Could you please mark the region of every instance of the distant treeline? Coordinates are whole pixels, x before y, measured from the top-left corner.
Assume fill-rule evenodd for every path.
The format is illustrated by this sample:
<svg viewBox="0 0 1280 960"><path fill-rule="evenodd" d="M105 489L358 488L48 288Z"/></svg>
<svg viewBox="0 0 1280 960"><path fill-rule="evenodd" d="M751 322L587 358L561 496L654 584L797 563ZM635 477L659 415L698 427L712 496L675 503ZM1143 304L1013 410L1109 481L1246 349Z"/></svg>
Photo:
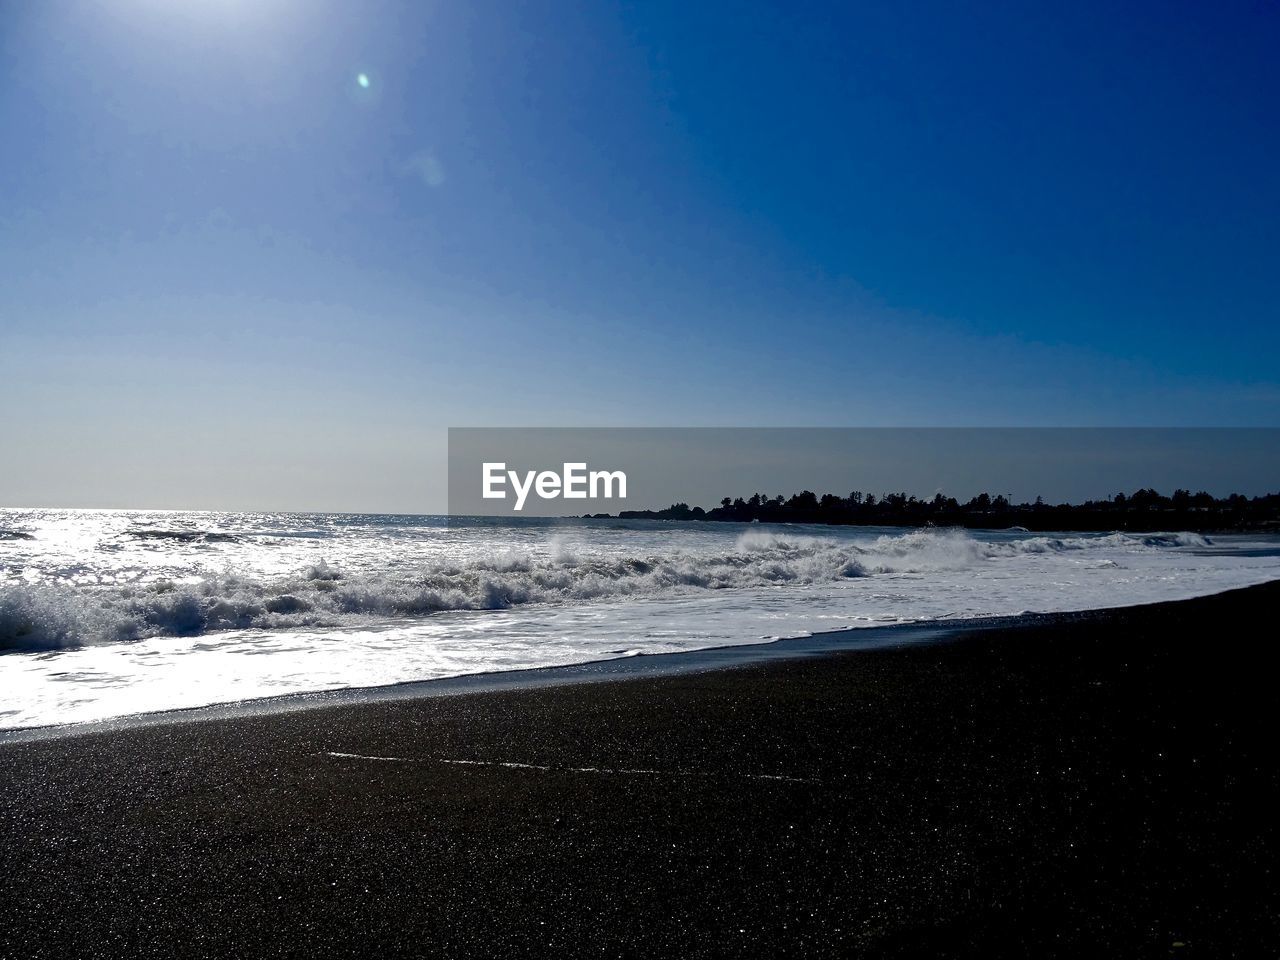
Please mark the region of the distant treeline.
<svg viewBox="0 0 1280 960"><path fill-rule="evenodd" d="M1033 531L1065 530L1086 531L1129 530L1144 532L1163 530L1214 531L1280 529L1280 493L1251 498L1236 493L1221 499L1204 492L1193 493L1180 489L1168 497L1152 489L1141 489L1131 494L1077 504L1050 504L1038 497L1035 502L1014 504L1004 495L981 494L964 503L940 493L928 500L898 492L878 496L855 491L846 496L805 491L788 498L756 494L747 499L724 497L719 506L708 510L681 502L659 511L621 511L619 518L851 525L916 526L928 525L979 528L1023 527Z"/></svg>

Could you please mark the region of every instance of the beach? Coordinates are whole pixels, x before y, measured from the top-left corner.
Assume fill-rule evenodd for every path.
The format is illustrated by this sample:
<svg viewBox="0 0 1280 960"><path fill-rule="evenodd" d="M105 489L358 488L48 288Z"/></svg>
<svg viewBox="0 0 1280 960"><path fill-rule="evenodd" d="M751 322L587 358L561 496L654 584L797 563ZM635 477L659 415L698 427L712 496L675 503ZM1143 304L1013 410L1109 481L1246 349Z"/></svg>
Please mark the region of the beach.
<svg viewBox="0 0 1280 960"><path fill-rule="evenodd" d="M966 7L947 4L301 2L0 2L0 196L0 423L0 960L544 958L1034 959L1280 957L1280 778L1273 646L1280 598L1280 8L1273 4Z"/></svg>
<svg viewBox="0 0 1280 960"><path fill-rule="evenodd" d="M1060 617L1056 621L970 632L949 643L818 657L688 675L324 707L288 713L163 724L0 745L0 956L246 956L912 956L1221 956L1269 953L1280 936L1274 815L1280 787L1272 734L1267 642L1247 623L1268 623L1280 594L1275 583L1200 599Z"/></svg>

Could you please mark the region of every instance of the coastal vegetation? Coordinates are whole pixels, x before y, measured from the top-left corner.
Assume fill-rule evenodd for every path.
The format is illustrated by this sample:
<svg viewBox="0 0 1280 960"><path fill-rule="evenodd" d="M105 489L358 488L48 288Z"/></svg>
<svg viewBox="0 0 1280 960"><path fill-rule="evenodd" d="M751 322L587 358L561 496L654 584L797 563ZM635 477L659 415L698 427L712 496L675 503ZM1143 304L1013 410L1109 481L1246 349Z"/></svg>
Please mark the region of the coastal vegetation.
<svg viewBox="0 0 1280 960"><path fill-rule="evenodd" d="M1250 498L1236 492L1225 497L1179 489L1166 496L1148 487L1134 492L1076 504L1065 503L1051 504L1039 496L1032 502L1014 503L1009 495L984 492L963 502L940 492L926 499L901 492L876 495L855 490L844 496L803 491L789 497L754 494L748 498L723 498L718 506L710 509L678 503L662 510L621 511L619 518L849 525L910 526L936 525L975 528L1024 528L1030 531L1175 530L1201 531L1280 530L1280 492Z"/></svg>

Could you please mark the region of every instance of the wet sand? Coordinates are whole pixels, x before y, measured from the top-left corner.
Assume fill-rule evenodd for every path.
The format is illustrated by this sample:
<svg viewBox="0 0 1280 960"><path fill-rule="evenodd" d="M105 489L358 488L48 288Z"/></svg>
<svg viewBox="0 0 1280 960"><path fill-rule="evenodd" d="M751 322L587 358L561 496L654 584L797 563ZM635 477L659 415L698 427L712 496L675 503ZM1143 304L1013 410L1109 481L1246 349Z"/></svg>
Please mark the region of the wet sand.
<svg viewBox="0 0 1280 960"><path fill-rule="evenodd" d="M1270 955L1280 948L1280 841L1275 823L1280 797L1268 636L1280 583L1201 600L1062 618L1059 622L970 633L944 645L851 653L680 676L336 706L283 714L158 725L0 746L0 957L274 956L1193 956Z"/></svg>

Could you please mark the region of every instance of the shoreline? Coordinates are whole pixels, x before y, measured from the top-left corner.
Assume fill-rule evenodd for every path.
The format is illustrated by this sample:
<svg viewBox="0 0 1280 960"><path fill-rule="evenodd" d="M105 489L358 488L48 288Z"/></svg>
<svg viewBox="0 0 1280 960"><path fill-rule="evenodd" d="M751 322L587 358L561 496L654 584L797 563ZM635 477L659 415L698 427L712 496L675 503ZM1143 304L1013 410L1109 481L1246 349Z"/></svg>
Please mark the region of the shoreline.
<svg viewBox="0 0 1280 960"><path fill-rule="evenodd" d="M0 745L166 725L269 715L360 704L599 683L730 670L758 664L924 644L952 643L976 631L1006 630L1072 621L1085 622L1116 611L1155 608L1254 589L1267 583L1187 599L1047 613L1025 613L1011 616L912 622L814 632L804 636L775 638L682 651L619 657L566 665L482 672L370 686L341 687L123 715L102 720L0 728Z"/></svg>
<svg viewBox="0 0 1280 960"><path fill-rule="evenodd" d="M786 637L682 651L609 658L568 665L483 672L368 686L334 688L124 715L102 720L0 729L0 745L70 737L164 725L261 716L363 704L614 682L731 670L755 664L891 648L922 643L945 643L976 630L1002 629L1074 617L1086 617L1119 607L1085 611L893 624L873 627L831 630L798 637Z"/></svg>
<svg viewBox="0 0 1280 960"><path fill-rule="evenodd" d="M320 709L148 726L0 745L0 956L597 956L604 954L683 956L1204 956L1261 954L1280 938L1280 831L1271 812L1280 801L1280 768L1274 753L1269 644L1240 625L1271 622L1280 595L1278 582L1196 599L970 632L948 641L631 680L335 705Z"/></svg>

